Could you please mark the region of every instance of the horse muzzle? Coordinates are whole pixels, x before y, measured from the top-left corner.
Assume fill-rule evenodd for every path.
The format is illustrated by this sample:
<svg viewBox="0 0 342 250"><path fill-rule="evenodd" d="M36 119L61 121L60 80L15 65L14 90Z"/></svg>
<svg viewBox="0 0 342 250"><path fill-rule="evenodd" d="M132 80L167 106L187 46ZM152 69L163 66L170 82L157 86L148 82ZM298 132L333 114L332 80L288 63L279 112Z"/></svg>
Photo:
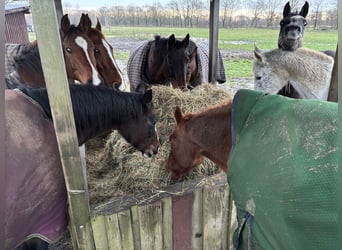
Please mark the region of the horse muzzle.
<svg viewBox="0 0 342 250"><path fill-rule="evenodd" d="M159 145L155 146L156 145L150 145L150 147L149 147L143 151L142 152L143 156L146 157L150 158L158 153L158 151Z"/></svg>

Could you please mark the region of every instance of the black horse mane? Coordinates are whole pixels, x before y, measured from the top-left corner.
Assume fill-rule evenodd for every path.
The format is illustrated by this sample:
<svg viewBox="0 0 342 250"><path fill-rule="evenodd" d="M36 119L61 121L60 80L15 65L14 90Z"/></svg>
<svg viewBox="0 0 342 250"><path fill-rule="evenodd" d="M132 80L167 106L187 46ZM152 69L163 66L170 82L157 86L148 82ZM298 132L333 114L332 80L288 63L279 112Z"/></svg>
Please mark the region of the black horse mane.
<svg viewBox="0 0 342 250"><path fill-rule="evenodd" d="M102 86L69 84L70 93L74 114L75 122L78 135L81 129L85 130L89 128L100 130L111 128L114 122L117 125L124 120L136 119L142 110L140 103L140 99L142 94L122 92ZM46 88L26 88L19 88L24 93L36 101L42 108L47 116L52 120L52 116Z"/></svg>

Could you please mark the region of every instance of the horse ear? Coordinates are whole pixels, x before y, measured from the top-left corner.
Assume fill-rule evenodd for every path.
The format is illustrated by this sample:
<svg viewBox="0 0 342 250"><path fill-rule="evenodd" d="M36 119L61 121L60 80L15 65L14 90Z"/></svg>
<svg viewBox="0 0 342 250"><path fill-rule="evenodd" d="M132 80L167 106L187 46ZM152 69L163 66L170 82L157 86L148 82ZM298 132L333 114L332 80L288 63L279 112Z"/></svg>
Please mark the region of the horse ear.
<svg viewBox="0 0 342 250"><path fill-rule="evenodd" d="M183 118L181 110L179 106L176 106L175 112L174 114L176 121L177 125L178 124L183 120Z"/></svg>
<svg viewBox="0 0 342 250"><path fill-rule="evenodd" d="M301 9L300 13L298 14L300 15L304 17L304 19L307 15L309 10L309 2L308 4L307 0Z"/></svg>
<svg viewBox="0 0 342 250"><path fill-rule="evenodd" d="M184 48L186 48L189 44L189 37L190 39L189 32L185 37L182 42Z"/></svg>
<svg viewBox="0 0 342 250"><path fill-rule="evenodd" d="M263 58L262 52L255 44L254 47L254 55L256 59L260 62L263 62L264 61Z"/></svg>
<svg viewBox="0 0 342 250"><path fill-rule="evenodd" d="M62 16L60 30L62 36L65 35L68 30L69 30L70 26L70 21L68 17L68 14L66 14Z"/></svg>
<svg viewBox="0 0 342 250"><path fill-rule="evenodd" d="M143 95L142 100L143 105L144 104L147 104L151 102L152 100L152 89L147 90Z"/></svg>
<svg viewBox="0 0 342 250"><path fill-rule="evenodd" d="M90 29L91 29L91 25L92 25L91 21L88 15L89 14L86 14L82 13L78 26L79 29L83 32L87 34Z"/></svg>
<svg viewBox="0 0 342 250"><path fill-rule="evenodd" d="M284 5L283 13L283 17L286 17L291 11L290 2L287 2L285 6Z"/></svg>
<svg viewBox="0 0 342 250"><path fill-rule="evenodd" d="M174 34L170 35L170 37L168 39L168 46L169 48L173 46L174 44L175 46L176 40Z"/></svg>
<svg viewBox="0 0 342 250"><path fill-rule="evenodd" d="M100 33L102 28L98 18L97 19L96 29L100 31Z"/></svg>

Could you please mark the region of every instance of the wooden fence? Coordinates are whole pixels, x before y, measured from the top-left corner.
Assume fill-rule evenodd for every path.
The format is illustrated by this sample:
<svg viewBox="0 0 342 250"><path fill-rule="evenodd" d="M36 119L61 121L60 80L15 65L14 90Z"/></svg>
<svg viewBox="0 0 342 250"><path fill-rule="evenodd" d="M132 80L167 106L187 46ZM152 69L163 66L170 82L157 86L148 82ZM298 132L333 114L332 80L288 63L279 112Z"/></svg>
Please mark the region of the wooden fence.
<svg viewBox="0 0 342 250"><path fill-rule="evenodd" d="M200 180L188 181L170 186L165 189L147 192L132 196L126 196L101 205L92 209L92 224L96 249L107 250L105 249L126 250L133 249L137 250L186 249L229 249L231 239L230 232L230 227L231 223L230 219L232 210L230 205L231 201L229 194L229 188L226 180L226 176L222 174Z"/></svg>

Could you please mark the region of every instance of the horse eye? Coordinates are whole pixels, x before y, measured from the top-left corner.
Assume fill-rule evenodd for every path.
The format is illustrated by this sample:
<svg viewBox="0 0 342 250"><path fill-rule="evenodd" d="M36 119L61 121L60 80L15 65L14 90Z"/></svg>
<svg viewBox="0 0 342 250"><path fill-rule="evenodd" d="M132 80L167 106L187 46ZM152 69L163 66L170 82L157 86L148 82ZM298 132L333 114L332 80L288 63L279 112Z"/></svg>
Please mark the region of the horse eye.
<svg viewBox="0 0 342 250"><path fill-rule="evenodd" d="M304 26L308 25L307 24L307 21L304 21Z"/></svg>
<svg viewBox="0 0 342 250"><path fill-rule="evenodd" d="M261 80L263 78L260 76L256 76L255 80L256 79L257 80Z"/></svg>
<svg viewBox="0 0 342 250"><path fill-rule="evenodd" d="M94 50L95 53L100 53L100 50L96 48Z"/></svg>
<svg viewBox="0 0 342 250"><path fill-rule="evenodd" d="M281 21L280 24L282 27L284 25L284 21Z"/></svg>
<svg viewBox="0 0 342 250"><path fill-rule="evenodd" d="M68 53L72 53L72 49L69 47L67 47L66 50Z"/></svg>

